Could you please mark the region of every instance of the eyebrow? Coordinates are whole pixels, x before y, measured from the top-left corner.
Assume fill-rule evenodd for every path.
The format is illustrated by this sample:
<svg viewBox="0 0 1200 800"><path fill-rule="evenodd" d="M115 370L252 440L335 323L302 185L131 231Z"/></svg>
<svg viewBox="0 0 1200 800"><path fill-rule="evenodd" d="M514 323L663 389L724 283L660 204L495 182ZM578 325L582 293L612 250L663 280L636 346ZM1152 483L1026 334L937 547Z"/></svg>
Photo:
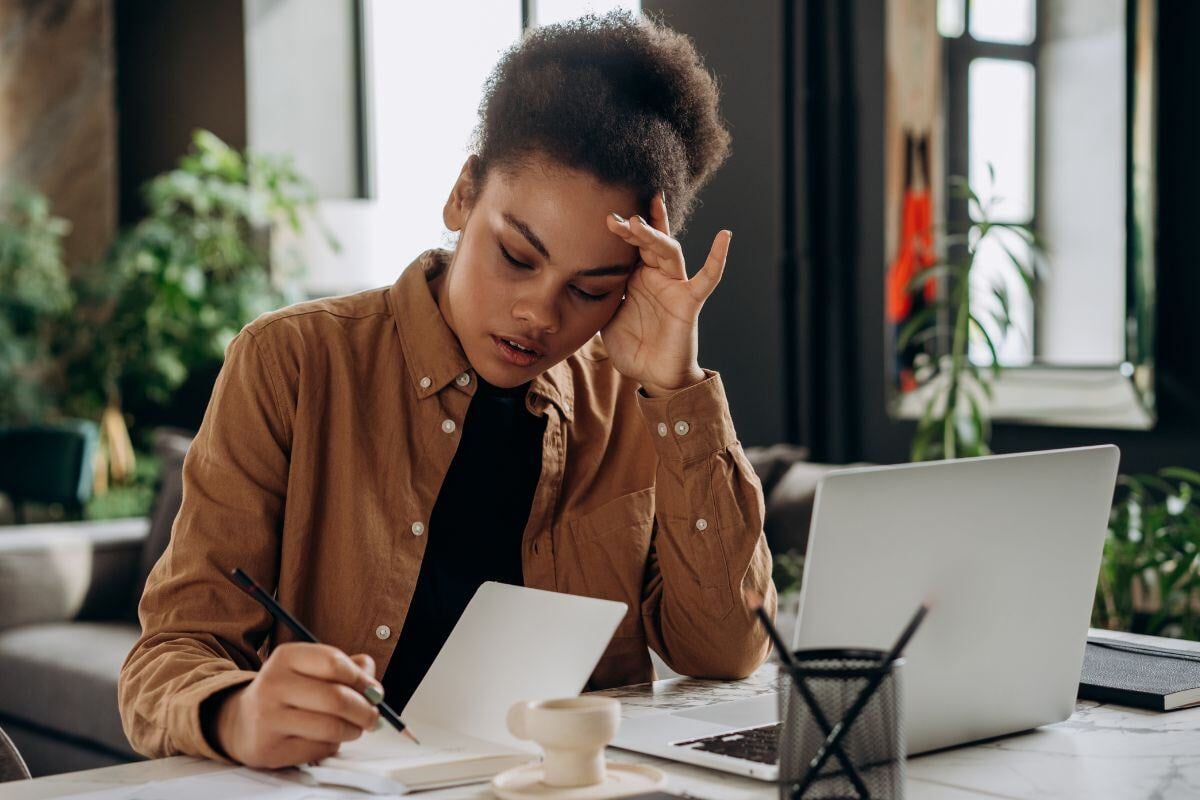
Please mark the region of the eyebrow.
<svg viewBox="0 0 1200 800"><path fill-rule="evenodd" d="M550 254L541 239L523 221L508 213L503 213L503 218L508 224L522 234L532 247L534 247L543 258L550 260ZM596 267L577 271L575 276L602 276L630 274L635 268L637 264L619 264Z"/></svg>

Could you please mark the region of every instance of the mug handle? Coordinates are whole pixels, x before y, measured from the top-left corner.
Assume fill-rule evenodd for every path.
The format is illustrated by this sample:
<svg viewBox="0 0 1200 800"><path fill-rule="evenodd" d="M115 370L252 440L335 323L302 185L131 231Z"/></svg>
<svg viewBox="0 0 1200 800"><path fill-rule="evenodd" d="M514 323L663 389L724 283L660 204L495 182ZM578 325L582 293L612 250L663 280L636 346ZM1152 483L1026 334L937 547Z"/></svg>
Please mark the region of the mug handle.
<svg viewBox="0 0 1200 800"><path fill-rule="evenodd" d="M511 706L506 716L506 726L511 733L519 739L525 740L529 740L530 736L526 726L526 713L529 703L526 701L519 701Z"/></svg>

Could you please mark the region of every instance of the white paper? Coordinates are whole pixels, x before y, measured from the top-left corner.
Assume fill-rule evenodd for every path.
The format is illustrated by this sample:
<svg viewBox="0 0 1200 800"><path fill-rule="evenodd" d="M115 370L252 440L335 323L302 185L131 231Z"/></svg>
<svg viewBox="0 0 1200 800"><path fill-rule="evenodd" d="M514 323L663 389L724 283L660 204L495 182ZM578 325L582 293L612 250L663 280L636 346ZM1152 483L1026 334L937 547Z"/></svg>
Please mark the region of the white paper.
<svg viewBox="0 0 1200 800"><path fill-rule="evenodd" d="M400 717L421 743L417 745L389 726L344 744L337 755L300 769L323 783L354 787L374 793L395 793L482 781L507 768L537 758L539 748L531 742L518 740L506 730L506 711L516 702L577 695L594 669L627 609L623 603L487 582L477 591Z"/></svg>
<svg viewBox="0 0 1200 800"><path fill-rule="evenodd" d="M304 778L296 773L275 773L244 768L227 770L134 785L127 785L70 795L71 800L211 800L215 798L251 798L267 800L331 800L343 798L363 798L362 792L308 785L302 782ZM282 775L290 775L292 779L287 779Z"/></svg>
<svg viewBox="0 0 1200 800"><path fill-rule="evenodd" d="M373 793L402 794L412 790L483 781L490 778L498 770L489 768L488 757L513 756L502 768L533 759L535 755L525 751L425 726L419 734L419 745L389 726L380 730L367 733L358 739L343 744L336 755L322 760L318 764L301 766L301 770L322 783L352 787ZM469 770L448 770L457 774L438 780L437 771L423 768L478 761L482 768L473 773Z"/></svg>

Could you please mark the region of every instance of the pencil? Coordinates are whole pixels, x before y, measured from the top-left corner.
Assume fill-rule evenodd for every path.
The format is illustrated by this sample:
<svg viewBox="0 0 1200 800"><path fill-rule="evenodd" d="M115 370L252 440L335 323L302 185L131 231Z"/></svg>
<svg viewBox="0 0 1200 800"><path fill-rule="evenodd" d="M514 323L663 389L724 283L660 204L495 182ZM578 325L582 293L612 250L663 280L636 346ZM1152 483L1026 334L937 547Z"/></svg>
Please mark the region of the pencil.
<svg viewBox="0 0 1200 800"><path fill-rule="evenodd" d="M267 609L275 619L288 627L302 641L319 644L319 640L304 626L260 587L249 575L239 568L235 568L231 574L232 581ZM364 692L364 696L376 706L381 716L391 724L397 731L411 739L415 743L420 743L407 728L396 712L384 701L374 702L372 696Z"/></svg>

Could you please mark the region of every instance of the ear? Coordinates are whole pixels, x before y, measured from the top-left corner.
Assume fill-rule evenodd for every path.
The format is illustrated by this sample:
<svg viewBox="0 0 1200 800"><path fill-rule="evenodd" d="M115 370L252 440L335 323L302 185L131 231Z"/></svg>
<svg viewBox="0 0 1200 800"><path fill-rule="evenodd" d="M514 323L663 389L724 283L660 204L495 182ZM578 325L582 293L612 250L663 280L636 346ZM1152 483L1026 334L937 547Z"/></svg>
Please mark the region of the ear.
<svg viewBox="0 0 1200 800"><path fill-rule="evenodd" d="M449 231L461 231L465 226L467 217L476 197L477 191L473 174L479 157L472 153L464 164L447 200L443 210L443 221Z"/></svg>

